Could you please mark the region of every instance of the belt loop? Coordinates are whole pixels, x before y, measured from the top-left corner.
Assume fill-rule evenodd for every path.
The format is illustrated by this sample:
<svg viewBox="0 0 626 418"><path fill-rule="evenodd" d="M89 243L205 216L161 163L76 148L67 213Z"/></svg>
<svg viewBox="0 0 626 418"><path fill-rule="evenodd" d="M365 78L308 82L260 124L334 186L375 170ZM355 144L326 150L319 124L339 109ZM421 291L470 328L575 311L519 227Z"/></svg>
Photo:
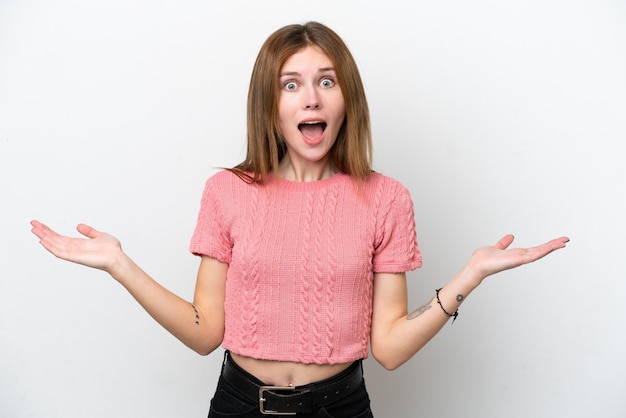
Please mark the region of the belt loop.
<svg viewBox="0 0 626 418"><path fill-rule="evenodd" d="M221 374L223 375L224 369L228 361L229 353L229 351L225 349L224 356L221 370Z"/></svg>

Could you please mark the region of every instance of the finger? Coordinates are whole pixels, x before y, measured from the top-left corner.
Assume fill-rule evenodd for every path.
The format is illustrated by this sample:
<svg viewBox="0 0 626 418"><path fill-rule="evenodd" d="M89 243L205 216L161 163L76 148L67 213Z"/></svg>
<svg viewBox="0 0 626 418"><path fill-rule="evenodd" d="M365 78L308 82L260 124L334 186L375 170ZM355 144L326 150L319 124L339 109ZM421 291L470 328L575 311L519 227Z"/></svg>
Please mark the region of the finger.
<svg viewBox="0 0 626 418"><path fill-rule="evenodd" d="M43 230L46 226L40 222L36 220L32 220L30 223L32 227L32 231L34 232L36 231L38 232Z"/></svg>
<svg viewBox="0 0 626 418"><path fill-rule="evenodd" d="M560 238L554 239L547 242L535 248L542 252L544 252L548 253L561 248L564 248L569 240L570 239L566 237L562 237Z"/></svg>
<svg viewBox="0 0 626 418"><path fill-rule="evenodd" d="M552 247L554 250L562 248L564 248L569 241L570 241L569 237L561 237L550 241L549 243Z"/></svg>
<svg viewBox="0 0 626 418"><path fill-rule="evenodd" d="M536 247L528 248L526 252L526 258L525 262L531 262L536 261L542 258L556 250L564 248L569 241L569 237L563 237L554 239Z"/></svg>
<svg viewBox="0 0 626 418"><path fill-rule="evenodd" d="M40 239L39 243L47 250L53 254L58 257L60 250L64 245L60 242L63 237L46 227L36 233Z"/></svg>
<svg viewBox="0 0 626 418"><path fill-rule="evenodd" d="M32 226L31 232L37 236L38 238L43 239L47 236L55 232L50 229L50 228L38 221L34 220L30 222Z"/></svg>
<svg viewBox="0 0 626 418"><path fill-rule="evenodd" d="M508 234L501 238L495 246L497 248L503 250L509 247L513 241L514 240L514 236L512 234Z"/></svg>
<svg viewBox="0 0 626 418"><path fill-rule="evenodd" d="M41 234L42 228L43 225L40 222L33 220L30 223L32 227L31 232L39 238L41 238Z"/></svg>
<svg viewBox="0 0 626 418"><path fill-rule="evenodd" d="M99 231L98 231L91 227L85 224L80 223L82 224L77 225L77 228L78 232L87 237L92 239L95 238L100 235Z"/></svg>

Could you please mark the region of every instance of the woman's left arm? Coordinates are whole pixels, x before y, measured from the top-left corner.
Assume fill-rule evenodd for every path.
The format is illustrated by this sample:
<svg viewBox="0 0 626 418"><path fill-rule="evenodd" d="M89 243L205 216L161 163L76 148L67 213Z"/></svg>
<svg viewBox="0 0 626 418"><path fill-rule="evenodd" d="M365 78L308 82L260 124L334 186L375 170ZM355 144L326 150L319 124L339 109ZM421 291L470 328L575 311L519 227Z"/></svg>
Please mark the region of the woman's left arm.
<svg viewBox="0 0 626 418"><path fill-rule="evenodd" d="M467 264L438 292L438 297L434 297L419 308L408 313L406 273L375 273L374 278L373 310L371 340L372 355L384 367L392 371L408 360L428 342L448 321L450 317L473 290L480 285L485 278L496 273L536 261L558 249L564 248L569 239L565 237L552 240L536 247L508 249L514 239L512 235L506 235L496 245L482 248L475 251Z"/></svg>

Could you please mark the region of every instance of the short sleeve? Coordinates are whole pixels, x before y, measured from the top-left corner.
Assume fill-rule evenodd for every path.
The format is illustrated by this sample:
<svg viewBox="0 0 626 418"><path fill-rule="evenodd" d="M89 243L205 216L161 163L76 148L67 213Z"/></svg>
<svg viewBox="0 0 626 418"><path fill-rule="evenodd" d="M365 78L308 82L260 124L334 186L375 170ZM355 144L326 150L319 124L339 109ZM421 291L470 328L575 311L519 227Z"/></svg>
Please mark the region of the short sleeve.
<svg viewBox="0 0 626 418"><path fill-rule="evenodd" d="M225 206L220 202L219 197L224 197L224 193L218 193L219 185L217 181L217 175L207 179L201 201L201 205L195 229L191 239L190 252L196 255L205 255L216 259L225 263L230 263L232 255L232 242L225 223L226 215L223 208Z"/></svg>
<svg viewBox="0 0 626 418"><path fill-rule="evenodd" d="M377 222L377 240L374 251L373 262L373 271L380 273L399 273L409 271L421 267L422 260L417 241L413 202L408 189L399 183L395 183L395 187L386 188L388 197L379 210L379 218Z"/></svg>

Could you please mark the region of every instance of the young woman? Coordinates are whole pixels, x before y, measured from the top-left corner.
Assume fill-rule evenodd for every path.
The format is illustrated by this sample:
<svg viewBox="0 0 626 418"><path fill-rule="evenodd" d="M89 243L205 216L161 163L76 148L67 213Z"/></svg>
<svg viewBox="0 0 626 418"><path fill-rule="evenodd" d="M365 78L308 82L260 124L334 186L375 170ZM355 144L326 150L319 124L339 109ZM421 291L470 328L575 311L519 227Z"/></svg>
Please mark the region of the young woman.
<svg viewBox="0 0 626 418"><path fill-rule="evenodd" d="M82 224L76 228L86 239L61 236L36 220L32 229L46 249L60 258L103 270L119 281L160 324L197 353L209 354L221 345L225 350L225 361L208 417L248 417L290 414L306 417L372 417L363 380L361 361L368 355L368 344L375 359L388 369L395 369L408 360L442 328L469 294L489 275L534 261L566 245L567 237L559 238L533 248L508 249L514 238L508 234L495 245L476 250L466 265L422 307L408 313L405 272L420 267L421 257L417 245L412 201L407 189L395 180L372 171L369 114L364 89L354 60L342 40L326 26L314 22L283 27L270 36L262 47L254 67L248 96L248 149L246 159L236 167L216 173L207 181L190 250L201 258L193 304L173 294L148 276L123 252L116 238Z"/></svg>

